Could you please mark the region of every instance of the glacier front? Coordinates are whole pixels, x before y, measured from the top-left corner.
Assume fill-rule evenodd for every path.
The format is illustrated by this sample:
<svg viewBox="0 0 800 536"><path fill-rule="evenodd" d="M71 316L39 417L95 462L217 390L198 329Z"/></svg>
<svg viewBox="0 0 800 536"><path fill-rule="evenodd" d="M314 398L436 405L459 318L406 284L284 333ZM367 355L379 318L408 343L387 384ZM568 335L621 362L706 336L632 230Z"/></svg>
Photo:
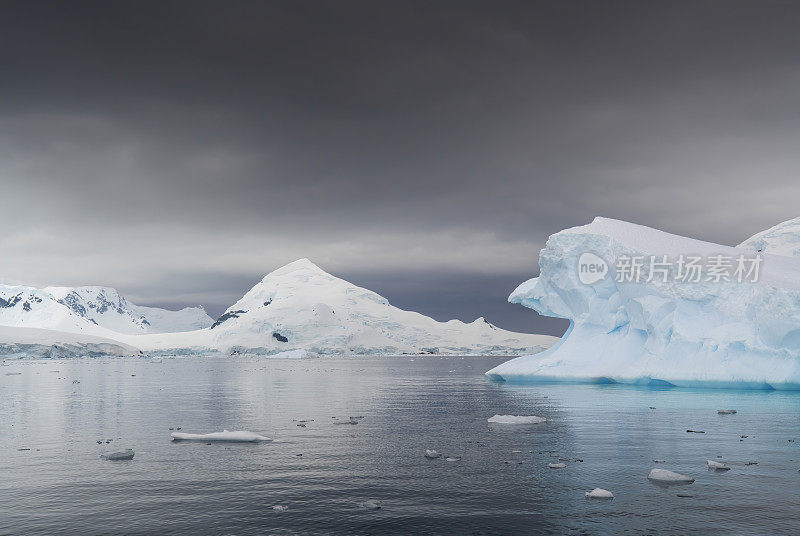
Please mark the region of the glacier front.
<svg viewBox="0 0 800 536"><path fill-rule="evenodd" d="M796 256L798 220L791 220L734 247L725 246L678 236L643 226L606 218L596 218L592 223L553 234L540 254L540 276L520 284L508 300L533 309L543 315L570 319L571 325L561 340L544 353L523 356L504 363L485 373L492 379L519 382L560 381L690 387L717 387L800 390L800 257ZM707 266L715 259L759 259L755 276L748 279L709 277L687 280L676 277L674 260L699 256ZM637 279L622 272L633 258L645 259ZM594 266L590 278L586 270L586 259ZM664 261L662 271L653 259Z"/></svg>

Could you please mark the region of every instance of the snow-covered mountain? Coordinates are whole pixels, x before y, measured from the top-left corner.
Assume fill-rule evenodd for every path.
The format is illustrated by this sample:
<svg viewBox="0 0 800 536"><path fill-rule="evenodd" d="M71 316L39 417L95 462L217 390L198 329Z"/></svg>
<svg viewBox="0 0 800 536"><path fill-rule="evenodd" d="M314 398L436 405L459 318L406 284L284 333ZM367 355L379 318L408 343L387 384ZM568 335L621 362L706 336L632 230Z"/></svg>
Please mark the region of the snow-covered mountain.
<svg viewBox="0 0 800 536"><path fill-rule="evenodd" d="M194 330L209 326L214 322L201 307L186 308L176 311L138 306L129 302L114 289L105 287L50 287L41 289L33 287L0 285L0 326L27 327L54 330L63 332L87 334L114 339L119 334L142 334Z"/></svg>
<svg viewBox="0 0 800 536"><path fill-rule="evenodd" d="M536 352L548 347L557 339L549 336L513 333L496 327L480 318L470 323L453 320L441 323L419 313L398 309L378 294L328 274L307 259L300 259L270 273L234 304L207 329L177 334L143 335L122 339L146 351L157 352L219 350L228 353L254 353L269 354L288 350L301 349L320 354L389 354L412 353L490 354L514 355L526 352Z"/></svg>
<svg viewBox="0 0 800 536"><path fill-rule="evenodd" d="M797 219L786 222L751 238L736 248L700 241L617 220L597 218L590 224L565 230L551 236L540 255L540 276L521 284L508 299L513 303L520 303L544 315L571 319L571 327L560 342L544 353L514 359L486 372L490 377L513 381L568 381L672 384L680 386L745 387L768 389L800 389L800 257L795 256L800 238ZM758 278L716 280L710 273L716 259L728 259L734 271L742 254L754 259L759 249L762 260ZM706 268L701 279L680 279L680 256L687 260L700 255ZM636 278L628 278L632 259L640 259L641 274ZM661 263L667 255L664 272Z"/></svg>

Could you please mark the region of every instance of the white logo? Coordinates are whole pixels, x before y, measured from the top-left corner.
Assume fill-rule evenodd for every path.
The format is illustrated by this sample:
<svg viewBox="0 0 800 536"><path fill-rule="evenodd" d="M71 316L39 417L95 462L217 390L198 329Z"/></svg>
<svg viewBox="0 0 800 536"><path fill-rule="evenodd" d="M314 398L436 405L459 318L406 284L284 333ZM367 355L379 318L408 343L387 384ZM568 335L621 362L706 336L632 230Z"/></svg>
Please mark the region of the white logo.
<svg viewBox="0 0 800 536"><path fill-rule="evenodd" d="M591 285L603 279L608 274L608 265L604 259L590 252L586 252L580 255L578 262L578 272L579 280L584 284Z"/></svg>

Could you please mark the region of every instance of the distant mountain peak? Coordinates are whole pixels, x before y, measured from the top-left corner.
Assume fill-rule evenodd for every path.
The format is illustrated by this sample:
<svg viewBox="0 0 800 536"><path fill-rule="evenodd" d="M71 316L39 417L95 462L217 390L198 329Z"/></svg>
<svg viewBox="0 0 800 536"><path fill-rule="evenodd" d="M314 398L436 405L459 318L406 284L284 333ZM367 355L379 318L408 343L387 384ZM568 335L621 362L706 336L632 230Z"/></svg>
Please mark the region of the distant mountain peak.
<svg viewBox="0 0 800 536"><path fill-rule="evenodd" d="M263 279L272 278L287 275L294 272L303 272L315 275L331 276L325 271L307 258L301 258L285 265L267 274Z"/></svg>

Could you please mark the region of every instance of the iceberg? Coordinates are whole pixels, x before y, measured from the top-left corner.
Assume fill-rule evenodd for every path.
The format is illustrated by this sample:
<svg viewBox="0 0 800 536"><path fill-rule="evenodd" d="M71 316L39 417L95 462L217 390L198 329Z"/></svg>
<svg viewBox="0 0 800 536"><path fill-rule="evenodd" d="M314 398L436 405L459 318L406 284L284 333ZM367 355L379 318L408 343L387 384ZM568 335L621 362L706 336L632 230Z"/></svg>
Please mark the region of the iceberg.
<svg viewBox="0 0 800 536"><path fill-rule="evenodd" d="M726 471L731 468L724 463L711 460L707 460L707 466L710 471Z"/></svg>
<svg viewBox="0 0 800 536"><path fill-rule="evenodd" d="M800 239L800 218L781 224L734 247L705 242L622 221L599 217L588 225L567 229L551 236L540 255L540 276L520 284L508 300L533 309L543 315L569 319L572 323L563 337L547 351L510 360L487 372L491 379L515 382L561 381L591 383L620 383L661 387L720 387L792 390L800 389L800 257L796 246ZM679 277L687 259L700 257L707 270L700 279ZM712 277L715 260L730 260L729 271L719 277ZM750 262L747 278L734 278L742 258ZM636 279L631 277L630 262L641 258Z"/></svg>
<svg viewBox="0 0 800 536"><path fill-rule="evenodd" d="M537 416L527 416L505 415L497 414L487 419L488 423L501 424L536 424L546 422L548 419Z"/></svg>
<svg viewBox="0 0 800 536"><path fill-rule="evenodd" d="M171 433L171 438L176 441L183 440L188 440L213 442L268 442L273 440L271 439L250 431L229 431L225 430L222 432L218 432L203 434L197 434L178 432Z"/></svg>
<svg viewBox="0 0 800 536"><path fill-rule="evenodd" d="M647 478L652 481L657 483L676 484L690 484L696 481L692 477L664 469L652 469Z"/></svg>
<svg viewBox="0 0 800 536"><path fill-rule="evenodd" d="M613 493L607 490L599 488L595 488L589 492L585 492L585 498L602 499L613 499L614 497Z"/></svg>

